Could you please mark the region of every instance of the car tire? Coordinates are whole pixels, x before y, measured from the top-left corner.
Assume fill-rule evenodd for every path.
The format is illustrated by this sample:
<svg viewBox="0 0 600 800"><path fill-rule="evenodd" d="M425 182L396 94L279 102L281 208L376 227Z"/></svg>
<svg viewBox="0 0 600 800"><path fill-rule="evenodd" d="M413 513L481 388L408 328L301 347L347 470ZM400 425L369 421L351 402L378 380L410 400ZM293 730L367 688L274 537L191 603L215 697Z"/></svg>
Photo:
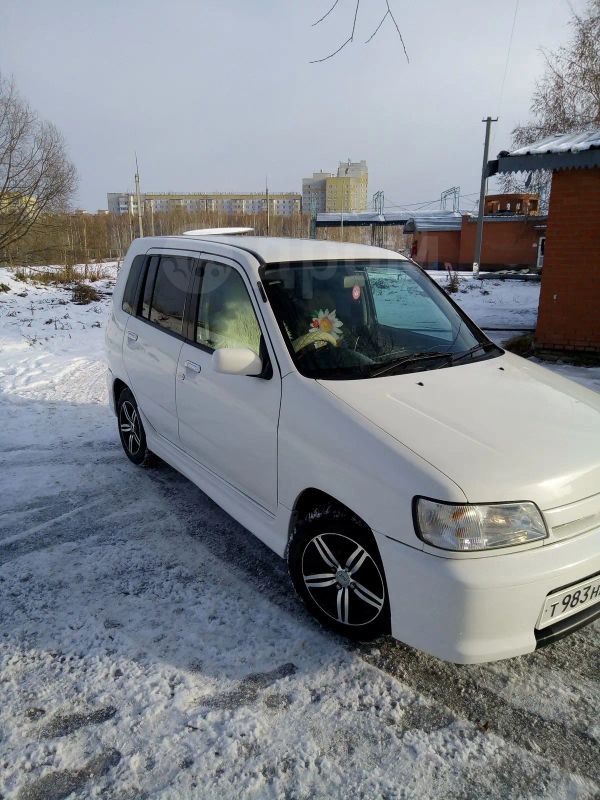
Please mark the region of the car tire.
<svg viewBox="0 0 600 800"><path fill-rule="evenodd" d="M369 641L390 632L390 615L388 594L384 571L377 545L371 531L352 515L333 509L326 509L311 514L297 525L288 547L288 567L294 587L308 609L323 625L351 639L362 641Z"/></svg>
<svg viewBox="0 0 600 800"><path fill-rule="evenodd" d="M126 388L121 391L117 403L117 416L120 440L126 455L133 463L139 466L150 466L153 461L153 454L148 450L145 432L137 404L131 391Z"/></svg>

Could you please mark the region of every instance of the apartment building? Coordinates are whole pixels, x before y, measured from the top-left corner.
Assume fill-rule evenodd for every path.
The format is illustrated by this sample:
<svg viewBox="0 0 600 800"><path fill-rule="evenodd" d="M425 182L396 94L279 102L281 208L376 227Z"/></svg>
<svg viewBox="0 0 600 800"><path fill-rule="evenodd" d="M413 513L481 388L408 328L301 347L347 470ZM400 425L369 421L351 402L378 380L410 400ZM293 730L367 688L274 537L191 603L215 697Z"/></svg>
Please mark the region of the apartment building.
<svg viewBox="0 0 600 800"><path fill-rule="evenodd" d="M190 212L219 212L225 214L252 214L265 212L267 208L267 200L264 193L180 193L141 193L140 198L143 208L155 212L162 212L180 209ZM302 197L297 193L269 193L268 201L270 214L289 216L301 211ZM108 212L122 214L137 214L137 197L135 193L107 193Z"/></svg>
<svg viewBox="0 0 600 800"><path fill-rule="evenodd" d="M321 171L314 172L312 178L302 178L302 205L304 213L314 214L326 211L326 181L333 177L333 173Z"/></svg>
<svg viewBox="0 0 600 800"><path fill-rule="evenodd" d="M315 214L323 212L344 212L365 211L368 207L368 170L366 161L353 162L349 159L339 163L336 174L321 171L313 173L312 178L304 178L302 182L302 205L305 213Z"/></svg>

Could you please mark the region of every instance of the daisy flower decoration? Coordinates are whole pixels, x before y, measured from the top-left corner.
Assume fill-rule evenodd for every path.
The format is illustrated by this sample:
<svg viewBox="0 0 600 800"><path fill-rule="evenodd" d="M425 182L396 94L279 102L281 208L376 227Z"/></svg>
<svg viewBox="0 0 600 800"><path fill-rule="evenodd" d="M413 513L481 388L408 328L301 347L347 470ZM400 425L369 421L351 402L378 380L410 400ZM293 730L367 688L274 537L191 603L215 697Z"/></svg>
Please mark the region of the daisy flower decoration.
<svg viewBox="0 0 600 800"><path fill-rule="evenodd" d="M330 311L329 309L315 311L309 328L309 332L313 332L317 330L330 334L337 340L341 339L342 335L341 329L344 324L337 318L335 309Z"/></svg>

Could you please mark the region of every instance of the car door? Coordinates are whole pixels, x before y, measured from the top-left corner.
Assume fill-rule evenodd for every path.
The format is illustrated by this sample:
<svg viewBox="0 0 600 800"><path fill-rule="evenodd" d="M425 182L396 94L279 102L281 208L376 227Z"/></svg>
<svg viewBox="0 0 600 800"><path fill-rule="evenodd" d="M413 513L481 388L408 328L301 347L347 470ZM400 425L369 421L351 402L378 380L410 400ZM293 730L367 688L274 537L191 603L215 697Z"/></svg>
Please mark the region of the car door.
<svg viewBox="0 0 600 800"><path fill-rule="evenodd" d="M215 259L206 262L198 268L188 331L188 341L183 344L179 357L176 390L180 445L190 456L274 514L277 504L277 434L281 397L281 379L268 339L265 335L257 301L246 276L235 264ZM260 354L266 367L261 377L216 373L212 365L212 353L220 347L247 347Z"/></svg>
<svg viewBox="0 0 600 800"><path fill-rule="evenodd" d="M179 354L184 341L183 328L185 305L189 292L195 259L191 253L171 251L161 253L151 249L148 254L141 282L135 313L128 318L123 347L124 363L131 387L140 408L150 424L158 433L173 443L178 444L178 424L176 406L175 384Z"/></svg>

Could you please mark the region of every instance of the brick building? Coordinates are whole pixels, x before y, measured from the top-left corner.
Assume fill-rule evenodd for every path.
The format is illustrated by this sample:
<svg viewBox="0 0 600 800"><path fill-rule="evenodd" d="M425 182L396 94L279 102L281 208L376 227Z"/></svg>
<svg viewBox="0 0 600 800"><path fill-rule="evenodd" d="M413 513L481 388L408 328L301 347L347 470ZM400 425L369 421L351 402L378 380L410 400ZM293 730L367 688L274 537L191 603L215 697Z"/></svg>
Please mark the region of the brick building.
<svg viewBox="0 0 600 800"><path fill-rule="evenodd" d="M546 219L537 215L537 195L494 195L486 198L486 208L489 212L484 217L484 227L481 269L485 271L532 268L537 265L540 239L544 236ZM472 270L477 221L473 215L459 212L441 212L434 214L430 212L411 217L404 226L404 233L413 235L411 253L421 265L430 268L443 267L446 262L460 270ZM536 213L511 213L511 209L528 210L530 204Z"/></svg>
<svg viewBox="0 0 600 800"><path fill-rule="evenodd" d="M513 172L532 172L539 169L552 170L552 179L539 310L536 334L536 347L541 350L582 351L600 353L600 128L583 133L549 137L535 144L510 152L502 152L496 161L488 162L489 175Z"/></svg>
<svg viewBox="0 0 600 800"><path fill-rule="evenodd" d="M539 195L536 193L502 193L504 194L488 195L485 197L484 210L484 215L507 214L512 214L537 215L539 212Z"/></svg>

